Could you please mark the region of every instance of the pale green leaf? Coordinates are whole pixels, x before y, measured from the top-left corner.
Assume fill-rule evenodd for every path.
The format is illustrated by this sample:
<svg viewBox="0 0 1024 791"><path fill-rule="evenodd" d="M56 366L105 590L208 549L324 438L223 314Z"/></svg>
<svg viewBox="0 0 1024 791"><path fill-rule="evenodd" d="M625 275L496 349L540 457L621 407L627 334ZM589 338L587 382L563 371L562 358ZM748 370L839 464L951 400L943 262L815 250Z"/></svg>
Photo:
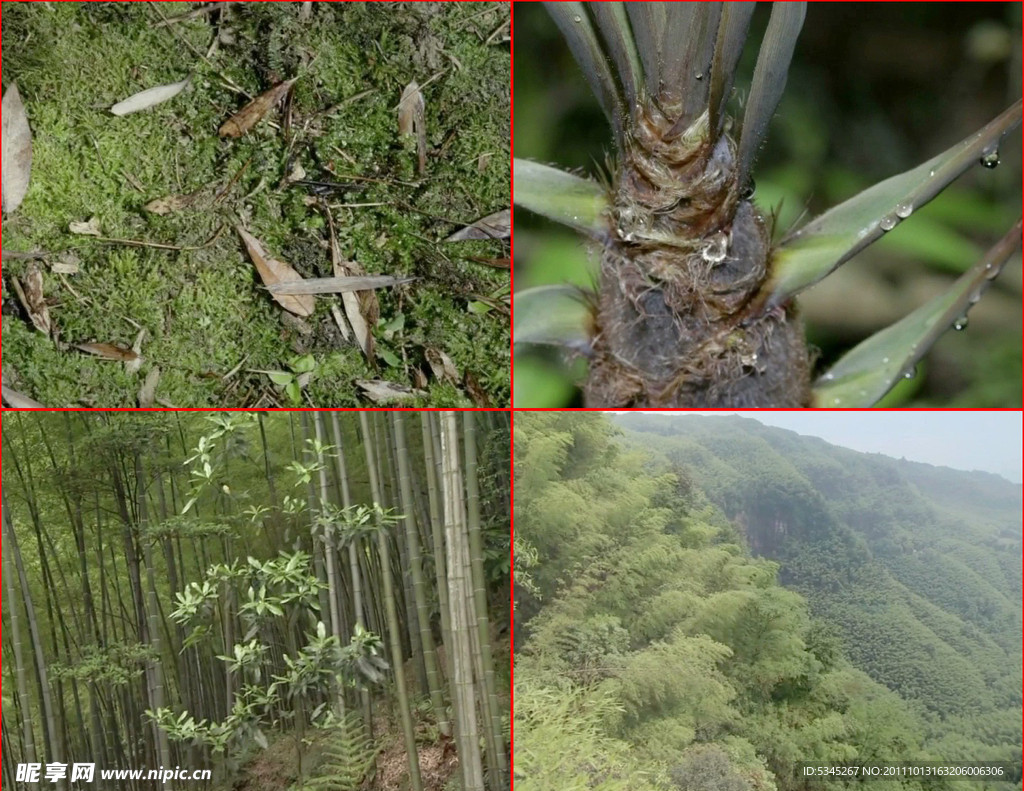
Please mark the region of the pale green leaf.
<svg viewBox="0 0 1024 791"><path fill-rule="evenodd" d="M823 408L868 407L873 405L903 376L914 376L914 366L944 332L951 326L963 329L967 323L967 312L980 298L983 291L999 273L1007 260L1020 245L1022 225L1019 219L1015 226L972 267L945 292L894 324L865 340L841 358L815 385L814 392L816 405Z"/></svg>
<svg viewBox="0 0 1024 791"><path fill-rule="evenodd" d="M567 285L552 285L523 290L516 294L514 314L515 318L514 340L516 344L523 343L562 346L572 349L581 350L589 349L590 339L589 325L590 311L578 288Z"/></svg>
<svg viewBox="0 0 1024 791"><path fill-rule="evenodd" d="M516 205L582 231L592 236L599 236L607 227L605 216L609 203L607 192L600 184L548 166L526 160L514 159L514 196Z"/></svg>
<svg viewBox="0 0 1024 791"><path fill-rule="evenodd" d="M767 303L769 308L782 304L790 297L822 279L933 198L951 182L986 155L995 152L1000 138L1021 122L1022 101L1018 101L983 128L942 153L911 170L881 182L819 216L784 241L776 254L773 267L774 276Z"/></svg>

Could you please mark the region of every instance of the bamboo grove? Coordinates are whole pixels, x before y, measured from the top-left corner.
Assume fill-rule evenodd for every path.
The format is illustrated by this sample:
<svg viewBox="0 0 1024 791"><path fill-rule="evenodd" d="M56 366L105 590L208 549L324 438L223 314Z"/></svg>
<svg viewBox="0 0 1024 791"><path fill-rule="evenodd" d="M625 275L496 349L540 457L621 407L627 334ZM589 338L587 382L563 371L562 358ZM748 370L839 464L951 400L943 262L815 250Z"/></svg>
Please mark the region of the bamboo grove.
<svg viewBox="0 0 1024 791"><path fill-rule="evenodd" d="M213 777L176 786L192 788L384 789L493 791L508 788L510 519L510 420L507 412L340 412L261 413L8 413L3 419L3 785L14 787L16 765L93 763L100 768L209 768ZM132 790L156 787L152 780L126 778L97 785ZM70 788L70 773L51 787ZM271 755L280 776L268 777Z"/></svg>

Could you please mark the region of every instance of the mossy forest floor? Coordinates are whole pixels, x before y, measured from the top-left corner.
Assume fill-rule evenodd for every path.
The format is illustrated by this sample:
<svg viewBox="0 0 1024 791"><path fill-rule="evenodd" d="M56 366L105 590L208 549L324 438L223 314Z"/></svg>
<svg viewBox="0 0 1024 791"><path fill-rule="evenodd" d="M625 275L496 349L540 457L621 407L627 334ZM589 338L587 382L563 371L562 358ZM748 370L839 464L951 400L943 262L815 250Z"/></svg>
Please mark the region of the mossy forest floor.
<svg viewBox="0 0 1024 791"><path fill-rule="evenodd" d="M35 329L8 289L30 262L4 261L3 369L6 385L48 406L135 407L143 381L155 366L161 370L155 396L157 406L356 406L368 403L355 381L379 379L424 390L408 406L507 406L510 396L509 273L472 260L509 258L502 241L441 242L460 227L510 205L510 54L502 27L511 17L508 3L314 3L310 19L302 19L302 3L230 3L220 12L160 27L161 17L179 17L199 3L2 3L3 89L17 81L32 126L34 154L29 195L3 223L3 250L49 252L39 263L58 342ZM288 168L300 164L310 180L359 183L361 188L327 195L342 253L372 274L415 277L415 282L379 293L380 318L373 330L378 350L371 364L354 341L345 341L330 311L331 298L319 297L315 314L301 321L280 309L263 286L234 227L241 224L306 278L332 275L324 211L307 189L287 184ZM217 129L249 100L229 87L232 81L252 96L296 76L289 116L284 105L240 139L220 138ZM397 108L403 88L414 80L424 87L427 136L427 173L418 175L415 144L399 136ZM172 100L124 118L110 115L110 106L142 90L182 80L191 73L191 87ZM95 342L131 346L144 329L141 369L84 355L68 344ZM209 190L192 208L161 217L143 209L153 199ZM69 233L69 225L98 218L104 238L142 241L191 250L134 247ZM299 403L262 371L286 371L296 365L314 368L304 380ZM428 363L437 351L449 355L456 375L439 376ZM78 274L53 273L54 263L78 264ZM203 60L216 37L217 51Z"/></svg>

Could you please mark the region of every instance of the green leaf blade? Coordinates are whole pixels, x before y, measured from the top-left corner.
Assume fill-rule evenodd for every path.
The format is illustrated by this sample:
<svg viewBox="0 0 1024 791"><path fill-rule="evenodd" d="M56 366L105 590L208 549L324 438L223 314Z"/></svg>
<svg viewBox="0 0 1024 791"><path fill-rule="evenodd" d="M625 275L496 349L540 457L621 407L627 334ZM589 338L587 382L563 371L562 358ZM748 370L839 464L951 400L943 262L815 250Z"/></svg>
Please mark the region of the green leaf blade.
<svg viewBox="0 0 1024 791"><path fill-rule="evenodd" d="M589 350L590 340L589 324L590 311L583 298L582 292L578 288L567 285L554 285L526 289L516 294L514 314L515 318L514 338L516 343L560 346L579 351Z"/></svg>
<svg viewBox="0 0 1024 791"><path fill-rule="evenodd" d="M967 313L1021 243L1022 224L1020 219L1011 230L945 292L898 321L862 342L841 358L814 386L815 406L826 408L870 407L886 394L901 377L907 374L913 375L913 367L950 326L964 326Z"/></svg>
<svg viewBox="0 0 1024 791"><path fill-rule="evenodd" d="M773 277L767 302L768 309L780 305L794 295L821 280L932 199L970 167L975 166L986 152L993 151L1001 138L1021 122L1022 101L1018 101L983 128L937 156L906 172L880 182L816 218L781 243L773 261Z"/></svg>
<svg viewBox="0 0 1024 791"><path fill-rule="evenodd" d="M609 196L600 184L545 165L517 158L514 162L514 199L516 205L583 232L595 238L607 230L606 213L609 207Z"/></svg>

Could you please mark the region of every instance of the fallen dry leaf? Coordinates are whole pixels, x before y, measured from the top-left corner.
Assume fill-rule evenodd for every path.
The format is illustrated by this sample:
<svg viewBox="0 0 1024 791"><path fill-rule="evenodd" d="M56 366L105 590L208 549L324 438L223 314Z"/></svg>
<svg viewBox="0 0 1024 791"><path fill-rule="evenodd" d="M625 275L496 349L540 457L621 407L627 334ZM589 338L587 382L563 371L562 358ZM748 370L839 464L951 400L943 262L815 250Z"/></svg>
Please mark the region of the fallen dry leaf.
<svg viewBox="0 0 1024 791"><path fill-rule="evenodd" d="M253 127L277 104L282 100L297 78L293 78L275 86L254 99L220 127L219 132L220 137L240 137Z"/></svg>
<svg viewBox="0 0 1024 791"><path fill-rule="evenodd" d="M12 284L16 294L24 309L29 316L34 326L45 335L49 336L52 329L50 318L43 291L43 276L37 265L33 262L28 268L24 277L20 281L12 278Z"/></svg>
<svg viewBox="0 0 1024 791"><path fill-rule="evenodd" d="M301 281L302 277L287 263L268 257L259 241L240 226L237 229L244 242L253 261L264 283L268 288L280 283ZM312 315L315 310L315 298L311 295L297 295L273 294L273 298L283 307L290 312L303 317Z"/></svg>
<svg viewBox="0 0 1024 791"><path fill-rule="evenodd" d="M415 390L410 387L382 380L357 380L357 386L362 389L368 398L376 403L414 398L426 394L424 390Z"/></svg>
<svg viewBox="0 0 1024 791"><path fill-rule="evenodd" d="M16 83L12 83L2 100L2 208L5 213L13 213L20 205L28 191L32 159L32 138L25 108Z"/></svg>
<svg viewBox="0 0 1024 791"><path fill-rule="evenodd" d="M416 278L396 278L388 276L364 276L360 277L347 276L341 277L304 279L300 281L281 283L269 287L270 292L275 295L305 295L358 292L395 286L412 282Z"/></svg>
<svg viewBox="0 0 1024 791"><path fill-rule="evenodd" d="M401 136L415 135L417 144L418 160L418 171L421 176L426 172L426 136L425 103L423 96L418 84L414 81L404 89L399 106L399 132Z"/></svg>
<svg viewBox="0 0 1024 791"><path fill-rule="evenodd" d="M435 377L439 381L447 381L456 386L459 384L459 379L458 372L451 358L443 351L428 347L425 351L425 357Z"/></svg>
<svg viewBox="0 0 1024 791"><path fill-rule="evenodd" d="M346 292L341 295L346 316L358 343L371 366L376 366L374 342L372 328L376 323L379 316L379 303L375 292L371 290L357 293ZM332 267L335 277L364 276L364 272L356 262L345 262L336 236L332 217L328 210L327 216L331 240Z"/></svg>
<svg viewBox="0 0 1024 791"><path fill-rule="evenodd" d="M173 98L186 89L191 81L191 76L182 81L145 90L135 94L111 107L110 112L116 116L122 116L144 110Z"/></svg>
<svg viewBox="0 0 1024 791"><path fill-rule="evenodd" d="M98 237L102 237L102 229L100 221L97 217L92 217L88 222L73 222L69 224L69 230L72 234L81 235L86 235Z"/></svg>
<svg viewBox="0 0 1024 791"><path fill-rule="evenodd" d="M138 404L140 408L152 408L155 401L155 392L161 373L159 367L153 367L147 376L138 394Z"/></svg>
<svg viewBox="0 0 1024 791"><path fill-rule="evenodd" d="M20 409L45 409L45 406L31 399L8 387L3 382L2 387L2 398L4 403L11 408Z"/></svg>
<svg viewBox="0 0 1024 791"><path fill-rule="evenodd" d="M474 403L478 407L488 407L492 406L489 398L472 373L467 370L464 379L464 387Z"/></svg>
<svg viewBox="0 0 1024 791"><path fill-rule="evenodd" d="M479 220L448 237L445 241L449 242L473 240L500 239L511 238L511 209L506 209L487 216Z"/></svg>
<svg viewBox="0 0 1024 791"><path fill-rule="evenodd" d="M132 349L117 344L107 343L86 343L84 344L75 344L74 348L94 356L111 361L128 362L138 359L139 355Z"/></svg>
<svg viewBox="0 0 1024 791"><path fill-rule="evenodd" d="M173 214L188 208L198 201L209 189L205 187L193 193L182 195L171 195L151 201L143 207L147 211L162 216Z"/></svg>
<svg viewBox="0 0 1024 791"><path fill-rule="evenodd" d="M56 274L71 275L79 274L81 261L74 253L66 253L61 256L59 261L54 262L51 266L51 271Z"/></svg>
<svg viewBox="0 0 1024 791"><path fill-rule="evenodd" d="M140 369L144 360L141 354L142 345L147 334L145 329L140 329L132 346L132 350L136 355L133 359L125 361L125 370L127 374L136 374Z"/></svg>

